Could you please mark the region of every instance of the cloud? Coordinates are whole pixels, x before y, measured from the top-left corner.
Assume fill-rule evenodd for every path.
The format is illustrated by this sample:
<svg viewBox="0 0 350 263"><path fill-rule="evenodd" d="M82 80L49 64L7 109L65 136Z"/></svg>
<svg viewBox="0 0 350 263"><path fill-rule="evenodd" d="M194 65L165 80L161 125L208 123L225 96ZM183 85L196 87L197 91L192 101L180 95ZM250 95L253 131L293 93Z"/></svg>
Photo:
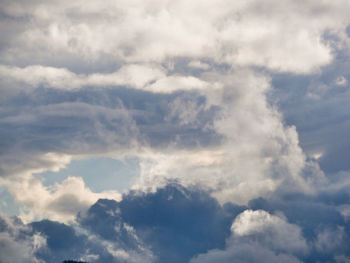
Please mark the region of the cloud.
<svg viewBox="0 0 350 263"><path fill-rule="evenodd" d="M9 145L6 160L2 165L5 174L9 175L30 170L31 161L39 169L40 159L50 151L56 156L68 156L91 155L106 152L127 152L141 158L142 166L140 182L142 187L147 186L144 182L156 185L169 178L178 179L186 185L197 183L214 189L213 194L223 202L230 200L245 204L249 199L267 194L272 191L284 181L293 182L301 189L307 189L308 185L300 175L302 169L305 165L305 158L298 144L298 137L293 127L285 127L278 112L266 102L266 92L270 89L268 77L247 70L232 72L231 76L219 74L204 74L203 76L210 85L199 92L180 92L168 94L159 94L122 88L114 88L99 90L93 88L74 91L62 91L46 89L36 89L23 98L19 95L13 97L3 109L10 113L2 121L4 137L13 137L16 144ZM202 157L198 159L189 158L194 155ZM179 159L183 164L180 168L177 164ZM185 87L182 82L176 86ZM17 101L23 99L19 107ZM23 135L21 129L27 132ZM194 175L187 178L187 174ZM206 158L206 163L201 160ZM21 167L16 166L21 162ZM43 122L47 123L42 127Z"/></svg>
<svg viewBox="0 0 350 263"><path fill-rule="evenodd" d="M3 110L9 114L0 121L4 128L2 132L4 137L13 138L14 144L4 145L8 150L0 166L3 170L3 176L15 178L25 173L29 182L32 173L52 169L51 166L63 167L74 157L113 153L116 157L127 154L139 158L141 170L134 189L145 189L162 185L169 179L175 179L185 185L198 184L212 191L213 195L221 202L233 201L245 205L250 199L269 194L282 184L288 184L286 191L312 191L313 183L321 177L315 171L314 178L303 179L303 169L306 165L306 159L298 144L298 137L294 127L284 126L281 114L267 102L266 94L270 88L268 77L248 70L232 71L231 75L215 73L205 73L201 76L209 85L198 91L180 91L169 93L156 93L121 87L106 88L102 90L94 87L72 91L42 88L34 89L24 96L20 93L11 98ZM182 81L175 86L186 88ZM52 164L46 162L47 157L51 158Z"/></svg>
<svg viewBox="0 0 350 263"><path fill-rule="evenodd" d="M35 0L4 1L0 2L0 93L0 186L6 186L21 210L20 215L26 223L33 220L41 221L15 225L23 230L15 234L8 229L0 232L0 241L9 253L5 261L23 261L20 255L11 253L17 250L36 261L57 262L69 257L99 262L261 262L346 262L349 257L348 175L349 87L349 3L345 0L325 1L307 0L302 4L289 0L280 3L272 0L261 2L256 0L182 1L157 0L132 2L123 0L95 1L52 1L43 4ZM140 173L131 190L121 195L114 191L93 192L84 184L84 174L74 174L63 181L49 184L37 174L49 171L56 172L65 167L73 160L95 156L121 159L126 156L137 160Z"/></svg>
<svg viewBox="0 0 350 263"><path fill-rule="evenodd" d="M206 58L219 63L227 63L234 66L259 66L274 70L301 73L308 73L330 62L332 58L331 49L323 39L323 34L327 31L341 32L349 22L347 16L348 2L340 0L330 3L309 0L301 6L290 0L282 5L272 1L262 4L255 0L230 2L224 0L214 3L207 1L200 1L189 4L183 1L173 2L156 0L146 3L139 1L135 6L122 0L117 3L110 1L98 5L95 1L83 2L55 1L42 6L37 1L22 3L3 2L3 20L7 19L8 23L15 24L15 18L24 17L31 20L30 26L18 25L14 35L8 33L3 48L2 64L7 64L16 61L26 65L30 61L34 64L66 64L66 67L76 68L75 58L81 63L92 61L103 68L103 58L110 56L109 63L113 66L112 60L126 62L152 62L161 63L170 58L179 57ZM202 10L211 10L204 17ZM11 41L11 47L6 46L7 41ZM336 14L338 19L332 19ZM55 62L54 57L59 57Z"/></svg>
<svg viewBox="0 0 350 263"><path fill-rule="evenodd" d="M113 86L129 86L141 89L147 89L146 84L150 83L157 80L165 77L163 70L159 67L148 65L129 64L120 68L117 72L107 74L95 73L87 75L74 73L65 68L46 67L39 65L33 65L22 68L18 67L0 66L0 76L3 81L17 89L24 85L29 87L27 88L35 88L39 86L43 87L70 90L80 88L86 86L104 87Z"/></svg>
<svg viewBox="0 0 350 263"><path fill-rule="evenodd" d="M85 228L104 239L126 245L123 249L127 247L134 248L141 241L149 246L156 258L154 262L186 262L196 253L203 252L211 248L223 246L224 240L229 232L229 228L233 218L245 208L230 204L222 207L206 192L195 189L188 189L176 184L170 184L152 193L132 192L125 194L120 202L109 200L100 200L90 208L86 214L82 214L78 221ZM128 235L130 227L137 235L137 239Z"/></svg>
<svg viewBox="0 0 350 263"><path fill-rule="evenodd" d="M293 126L285 125L283 117L269 101L267 95L270 91L270 72L285 72L293 74L311 74L332 62L336 48L328 34L337 35L339 43L346 43L347 3L342 1L331 4L308 1L302 8L291 0L282 5L269 0L263 5L254 0L231 3L223 0L214 4L207 1L189 4L182 1L176 3L152 1L148 3L139 2L136 9L131 3L109 1L102 4L79 2L74 3L53 1L42 6L35 1L22 4L7 2L3 6L2 21L15 25L13 34L8 33L1 47L0 73L2 89L6 95L2 105L1 136L7 138L3 148L6 156L0 164L2 177L17 176L50 169L55 165L62 167L68 162L46 163L47 152L72 159L82 155L88 156L113 153L117 156L129 154L141 159L141 175L135 189L160 186L169 179L176 179L185 185L199 184L212 190L212 195L222 202L231 201L246 204L250 199L268 195L282 185L288 185L284 190L310 192L314 191L314 183L322 178L323 174L314 168L313 177L304 178L303 169L311 166L299 146L298 134ZM204 18L202 10L211 10ZM334 21L334 13L339 19Z"/></svg>
<svg viewBox="0 0 350 263"><path fill-rule="evenodd" d="M60 262L68 258L74 259L89 260L96 262L131 262L135 263L142 262L185 262L198 253L202 253L211 248L222 247L230 231L230 226L233 218L246 208L232 204L221 205L205 191L195 188L187 189L175 183L171 184L152 193L135 192L125 193L121 201L101 199L91 206L88 211L79 213L78 218L75 224L69 225L49 220L43 220L30 223L26 225L21 224L16 228L21 240L25 240L28 247L37 247L31 250L31 258L38 260L32 262ZM10 227L10 223L0 225L8 235L14 236ZM28 254L23 254L23 257L28 257ZM7 253L8 257L12 253Z"/></svg>
<svg viewBox="0 0 350 263"><path fill-rule="evenodd" d="M175 143L183 147L199 144L211 144L220 137L211 129L210 125L218 109L210 106L206 107L206 99L199 94L194 93L192 97L181 93L158 95L146 92L131 90L121 87L116 89L106 89L102 91L92 89L88 91L63 91L44 89L38 89L25 95L18 94L10 99L1 109L4 115L0 123L2 127L1 135L6 138L2 146L6 150L3 154L4 158L0 165L2 176L22 173L26 171L40 172L40 168L54 169L57 161L57 167L64 167L74 155L97 154L104 152L133 150L139 146L149 146L157 148ZM185 123L181 124L184 112L174 112L173 101L189 103L198 113L192 113L192 118L196 118L196 123ZM191 134L197 134L196 138Z"/></svg>
<svg viewBox="0 0 350 263"><path fill-rule="evenodd" d="M147 91L161 93L171 93L180 90L196 90L212 88L217 88L211 84L192 76L186 76L176 75L166 76L164 70L158 66L135 64L130 64L122 67L116 72L107 74L99 73L95 73L87 75L80 74L76 74L64 68L45 67L40 65L30 66L24 68L3 66L0 65L0 77L3 82L7 84L7 90L9 85L16 89L35 88L39 86L49 88L72 90L88 86L99 87L122 86L126 86Z"/></svg>
<svg viewBox="0 0 350 263"><path fill-rule="evenodd" d="M62 262L68 259L82 260L86 261L90 260L94 262L103 262L124 263L129 262L133 263L148 262L153 262L153 256L147 251L140 248L136 250L129 248L123 249L120 244L113 243L99 238L83 229L78 230L70 226L57 222L46 220L35 222L30 225L33 229L33 233L39 233L47 238L47 248L36 251L36 256L46 262ZM118 241L123 242L123 239Z"/></svg>
<svg viewBox="0 0 350 263"><path fill-rule="evenodd" d="M237 244L236 249L224 251L210 251L208 254L200 255L189 262L191 263L202 262L204 263L209 262L219 261L225 263L232 262L233 259L236 262L242 263L245 262L261 262L265 263L270 262L275 263L279 262L292 263L300 263L301 261L294 257L284 254L275 254L269 250L258 246L242 244Z"/></svg>
<svg viewBox="0 0 350 263"><path fill-rule="evenodd" d="M190 67L199 69L206 70L210 67L209 65L198 60L193 60L189 62L188 65Z"/></svg>
<svg viewBox="0 0 350 263"><path fill-rule="evenodd" d="M234 236L242 238L253 239L277 251L305 253L307 249L307 244L302 236L300 228L296 225L288 224L283 218L269 214L268 212L261 210L254 211L250 210L246 210L236 218L232 225L231 229Z"/></svg>
<svg viewBox="0 0 350 263"><path fill-rule="evenodd" d="M289 196L282 200L280 195L270 199L260 199L252 201L247 207L229 203L221 205L206 191L197 187L187 188L170 181L167 186L148 193L133 191L123 194L122 200L100 199L86 211L79 213L77 221L71 225L45 220L30 223L26 225L7 219L0 224L0 232L12 237L18 243L34 249L30 250L37 262L59 262L68 258L86 260L97 262L191 262L289 262L293 263L308 262L345 262L349 256L348 243L347 244L349 226L333 204L325 204L324 195L304 197L299 195Z"/></svg>
<svg viewBox="0 0 350 263"><path fill-rule="evenodd" d="M15 218L11 218L2 216L0 218L0 262L9 262L18 263L22 262L37 263L43 263L43 261L35 256L35 253L40 249L46 246L46 241L44 237L38 234L31 235L29 226L23 225L21 221Z"/></svg>
<svg viewBox="0 0 350 263"><path fill-rule="evenodd" d="M61 222L70 222L74 221L75 217L78 212L84 212L96 201L101 198L105 198L120 199L120 194L115 191L103 191L99 193L95 193L85 186L83 179L79 177L68 177L61 183L57 183L49 187L45 187L41 181L37 178L29 177L25 177L21 180L16 182L11 182L8 188L14 199L22 207L21 218L27 222L36 219L48 218L52 220L57 220Z"/></svg>
<svg viewBox="0 0 350 263"><path fill-rule="evenodd" d="M271 198L267 199L259 198L250 202L249 207L254 210L259 209L263 209L268 212L274 214L282 213L291 224L298 225L308 245L308 253L302 258L306 262L334 262L338 256L348 257L348 234L349 227L346 216L342 215L341 210L348 202L348 186L341 185L342 187L330 190L331 187L319 191L317 195L307 196L298 194L281 196L276 193Z"/></svg>
<svg viewBox="0 0 350 263"><path fill-rule="evenodd" d="M266 95L270 88L269 80L266 76L247 71L235 71L229 76L225 75L209 74L205 76L213 83L218 82L222 83L222 89L207 91L208 104L217 105L221 111L213 121L213 129L223 136L221 143L205 148L197 148L193 151L185 151L147 152L144 159L141 158L141 176L137 187L154 186L158 184L164 184L164 178L176 179L185 185L196 183L213 190L212 194L222 202L232 201L243 205L253 198L266 195L273 191L282 184L288 185L284 190L289 191L299 191L312 192L314 182L322 180L323 176L316 165L310 166L298 144L298 136L294 127L284 126L282 117L275 108L267 102ZM195 120L187 110L192 113L196 113L196 108L186 103L175 109L186 122ZM307 166L312 172L308 178L304 177L304 170Z"/></svg>
<svg viewBox="0 0 350 263"><path fill-rule="evenodd" d="M190 263L201 262L263 262L302 262L294 254L305 253L308 248L305 240L302 236L300 228L296 225L291 224L287 222L283 218L270 214L265 211L261 210L254 211L250 210L246 210L237 216L232 225L231 229L232 233L230 237L226 242L226 246L225 250L210 250L208 253L200 255L191 260Z"/></svg>
<svg viewBox="0 0 350 263"><path fill-rule="evenodd" d="M347 50L341 50L338 54L334 62L324 69L320 74L316 75L305 76L277 75L273 78L272 83L275 88L273 92L275 97L279 102L280 110L283 114L287 123L295 125L298 131L301 146L307 155L318 160L322 169L327 174L333 174L342 171L346 171L350 168L345 158L348 154L349 142L347 136L345 136L349 129L349 108L346 102L349 98L349 88L347 84L340 86L335 83L340 75L349 78L349 75L345 72L348 67L348 62L342 59Z"/></svg>

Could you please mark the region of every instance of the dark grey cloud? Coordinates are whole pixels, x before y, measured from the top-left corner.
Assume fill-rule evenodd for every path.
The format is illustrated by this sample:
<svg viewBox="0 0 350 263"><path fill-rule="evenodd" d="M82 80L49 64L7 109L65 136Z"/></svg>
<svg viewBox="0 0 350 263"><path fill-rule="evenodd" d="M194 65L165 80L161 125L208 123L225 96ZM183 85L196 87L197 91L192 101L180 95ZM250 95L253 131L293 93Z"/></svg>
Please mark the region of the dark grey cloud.
<svg viewBox="0 0 350 263"><path fill-rule="evenodd" d="M22 124L23 129L28 128L28 134L32 136L34 132L52 134L51 138L58 138L67 134L79 138L75 133L79 133L88 143L90 138L97 139L98 135L90 134L87 126L94 126L95 119L100 122L102 127L113 132L122 139L120 145L124 140L127 132L131 140L139 136L141 142L152 146L167 145L178 135L186 140L192 140L186 137L186 133L197 133L198 142L179 141L179 145L184 146L189 144L204 144L209 143L212 135L212 141L216 139L212 131L207 131L202 127L210 125L218 111L215 107L204 109L206 98L195 93L188 94L179 92L175 94L156 94L121 87L101 90L92 88L88 90L72 92L49 89L38 89L31 93L18 95L4 104L3 111L6 118L2 123L15 126L7 129L15 128ZM171 109L171 105L174 100L180 100L186 103L193 102L200 109L195 123L190 123L186 125L181 125L179 118ZM134 129L140 134L135 134L130 130L123 131L123 129ZM152 129L155 125L159 129ZM20 123L25 120L29 122ZM200 137L201 132L204 138Z"/></svg>
<svg viewBox="0 0 350 263"><path fill-rule="evenodd" d="M37 166L39 161L34 156L51 152L66 154L97 153L116 150L129 149L139 146L145 146L154 148L167 147L183 148L204 147L220 143L221 135L217 134L212 127L214 119L219 113L219 107L206 107L206 98L195 92L191 93L178 92L173 94L157 94L136 90L118 87L114 88L97 89L91 88L75 91L68 91L40 88L27 92L21 92L15 96L11 96L0 105L0 134L3 139L1 143L1 152L6 162L1 165L2 173L5 174L17 167L20 161L24 169ZM184 121L180 107L190 105L196 109L195 121Z"/></svg>
<svg viewBox="0 0 350 263"><path fill-rule="evenodd" d="M344 187L343 189L339 189L335 192L322 192L313 196L307 196L299 194L275 197L267 199L262 198L251 200L248 206L252 209L262 209L271 213L283 213L290 223L297 225L301 228L303 234L309 245L309 252L301 257L302 262L337 262L336 257L340 255L350 257L349 249L350 245L350 223L347 218L342 215L340 206L349 204L349 200L348 187Z"/></svg>
<svg viewBox="0 0 350 263"><path fill-rule="evenodd" d="M188 189L176 184L170 184L154 193L131 193L124 195L122 201L118 202L109 200L100 200L90 208L86 215L81 216L79 220L80 224L86 228L104 238L115 242L121 239L129 244L134 242L123 237L126 230L114 227L117 225L122 225L126 223L134 228L139 238L149 245L156 258L155 262L186 262L197 253L202 253L210 249L224 246L225 239L228 237L232 219L245 208L229 204L221 206L211 197L205 192L192 189Z"/></svg>
<svg viewBox="0 0 350 263"><path fill-rule="evenodd" d="M45 262L62 262L68 259L73 259L77 260L82 259L91 262L125 262L121 260L116 260L106 247L102 240L98 240L83 232L79 233L76 229L71 226L58 222L47 220L43 220L41 221L30 223L32 234L39 233L46 238L46 246L36 251L35 256Z"/></svg>
<svg viewBox="0 0 350 263"><path fill-rule="evenodd" d="M77 259L84 256L87 251L88 244L88 240L86 236L78 236L75 232L73 228L67 225L60 223L52 221L46 220L30 223L33 233L41 233L41 235L45 236L47 245L36 253L38 257L45 260L45 262L61 262L66 259L74 258Z"/></svg>
<svg viewBox="0 0 350 263"><path fill-rule="evenodd" d="M188 262L194 255L205 252L210 249L223 248L226 239L230 233L230 227L233 219L246 208L229 203L222 206L205 191L194 188L185 188L175 183L171 183L165 187L160 189L153 193L131 192L123 196L123 200L119 202L113 200L101 199L85 213L78 215L78 224L70 225L48 220L44 220L24 225L20 220L16 221L23 229L20 240L24 240L40 235L45 241L43 245L34 250L31 256L36 260L47 262L60 262L66 259L82 259L92 262ZM12 234L12 228L4 221L0 221L0 233L4 232Z"/></svg>
<svg viewBox="0 0 350 263"><path fill-rule="evenodd" d="M2 220L0 226L0 232L17 237L16 242L27 242L35 235L39 235L46 240L41 247L31 252L33 257L46 262L59 262L65 259L84 259L93 262L211 262L215 261L224 262L262 262L303 262L307 263L322 262L338 262L337 259L350 257L350 224L337 208L348 203L349 199L339 198L338 193L322 193L316 196L292 195L250 200L248 208L229 203L221 205L206 192L197 188L185 188L175 183L171 183L155 192L130 192L124 195L121 201L101 199L86 212L78 215L78 224L72 226L48 220L44 220L24 225L18 220L11 223L17 227L14 235L14 227Z"/></svg>
<svg viewBox="0 0 350 263"><path fill-rule="evenodd" d="M59 262L65 259L83 259L92 262L192 262L298 262L312 263L341 262L350 257L350 221L341 212L340 207L349 203L349 197L345 198L346 188L341 189L336 192L322 192L317 195L307 196L299 194L284 196L279 195L251 200L246 208L232 203L221 205L205 191L194 187L187 188L171 182L166 186L154 192L131 192L124 194L121 201L102 199L97 202L87 211L78 215L77 225L68 225L48 220L44 220L25 225L19 221L0 220L0 235L13 238L11 242L30 251L32 257L45 262ZM35 250L28 250L34 243L35 234L46 240Z"/></svg>

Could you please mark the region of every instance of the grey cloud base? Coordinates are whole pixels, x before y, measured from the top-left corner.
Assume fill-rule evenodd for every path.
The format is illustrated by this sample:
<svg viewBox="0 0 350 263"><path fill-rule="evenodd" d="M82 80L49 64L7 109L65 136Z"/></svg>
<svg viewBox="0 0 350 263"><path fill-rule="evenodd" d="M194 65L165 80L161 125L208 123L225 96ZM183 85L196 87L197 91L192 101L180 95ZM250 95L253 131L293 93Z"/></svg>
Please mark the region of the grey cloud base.
<svg viewBox="0 0 350 263"><path fill-rule="evenodd" d="M82 259L92 262L230 262L303 262L307 263L320 262L340 262L350 256L349 221L325 199L324 195L309 197L297 195L280 198L260 199L252 200L247 207L227 203L222 206L205 191L195 188L185 188L175 183L171 183L153 193L131 192L124 195L121 201L102 199L89 208L88 212L78 215L77 225L71 226L47 220L31 223L26 226L18 222L13 228L18 229L22 228L26 230L14 240L15 244L26 244L34 235L40 236L47 241L32 251L33 262L60 262L67 258ZM13 230L3 221L1 231L2 236L12 236ZM337 205L346 204L348 200L340 200L335 193L328 195L328 200L333 200Z"/></svg>

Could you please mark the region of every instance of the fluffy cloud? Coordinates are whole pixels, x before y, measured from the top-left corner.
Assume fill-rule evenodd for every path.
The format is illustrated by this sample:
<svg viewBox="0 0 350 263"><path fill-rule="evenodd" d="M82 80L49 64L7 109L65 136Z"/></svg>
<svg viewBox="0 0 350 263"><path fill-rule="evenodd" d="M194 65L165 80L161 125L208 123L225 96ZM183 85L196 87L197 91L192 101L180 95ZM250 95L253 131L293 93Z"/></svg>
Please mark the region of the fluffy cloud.
<svg viewBox="0 0 350 263"><path fill-rule="evenodd" d="M262 5L253 0L230 3L225 1L192 3L160 1L134 4L110 1L97 5L94 1L75 3L54 1L42 6L36 0L26 4L7 2L3 6L2 21L16 26L3 40L0 72L2 89L7 98L0 109L3 115L1 122L3 136L17 143L4 145L6 156L0 164L2 176L30 174L35 170L46 170L64 166L68 162L46 163L48 151L57 156L74 156L128 152L141 159L141 176L135 188L162 185L168 178L177 179L185 185L198 184L213 190L212 194L222 202L233 201L243 204L254 198L267 195L285 183L290 189L311 192L313 183L323 175L314 171L315 178L303 178L303 170L307 164L305 157L298 145L298 136L294 128L284 125L282 116L266 99L270 89L269 76L246 69L237 68L256 66L279 72L310 73L332 61L332 45L325 36L326 31L337 35L344 43L347 4L341 1L331 4L308 1L302 8L291 1L282 5L269 1ZM204 18L201 10L211 10ZM336 12L338 20L331 19Z"/></svg>
<svg viewBox="0 0 350 263"><path fill-rule="evenodd" d="M330 46L323 40L323 35L326 31L343 32L348 22L347 11L349 7L347 1L339 0L331 3L310 0L302 5L289 0L284 4L269 0L263 4L256 0L231 2L223 0L212 3L208 1L197 1L190 4L185 1L172 2L155 0L147 3L140 1L131 4L126 1L108 1L101 4L93 1L85 2L53 1L45 5L35 1L25 3L5 1L2 7L4 15L2 19L8 23L17 25L15 31L7 34L2 53L2 63L6 64L15 61L27 64L29 60L34 64L64 64L77 68L76 58L81 62L92 61L102 67L104 57L113 65L110 55L115 61L132 62L163 62L170 58L179 57L206 58L219 63L242 66L260 66L279 71L290 71L300 73L309 72L330 62L332 58ZM12 19L19 17L30 22L30 26L19 25ZM202 16L205 9L207 16ZM60 59L54 61L58 54ZM335 14L338 19L333 19Z"/></svg>
<svg viewBox="0 0 350 263"><path fill-rule="evenodd" d="M22 262L39 263L43 263L43 261L35 256L36 252L46 246L46 239L42 236L37 233L32 235L28 226L23 225L21 221L15 218L3 217L3 215L0 219L0 262L9 262L18 263Z"/></svg>
<svg viewBox="0 0 350 263"><path fill-rule="evenodd" d="M103 239L122 244L123 250L136 249L141 242L149 247L154 255L154 262L186 262L196 253L204 252L208 249L223 246L225 238L229 232L229 228L233 218L245 208L230 204L222 206L206 192L198 189L188 189L176 184L170 184L152 193L133 192L123 195L123 199L119 202L112 200L100 200L90 208L86 214L82 214L78 220L82 226ZM137 234L137 238L128 235L130 227Z"/></svg>
<svg viewBox="0 0 350 263"><path fill-rule="evenodd" d="M9 191L17 203L22 206L21 218L28 222L34 219L47 218L62 222L73 222L77 213L86 211L91 205L101 198L110 198L118 200L121 197L119 193L115 191L106 191L99 193L95 193L85 186L83 179L79 177L69 177L61 183L57 183L50 187L45 187L41 181L37 178L29 177L23 177L16 182L11 182L8 187Z"/></svg>
<svg viewBox="0 0 350 263"><path fill-rule="evenodd" d="M303 178L303 170L306 166L306 159L298 144L298 136L294 127L284 127L281 116L276 109L267 103L266 94L270 90L269 79L262 75L255 74L249 71L232 72L231 76L210 74L206 77L214 83L221 80L222 88L214 91L207 91L208 104L216 105L220 108L219 115L213 121L213 129L219 134L223 136L221 143L210 148L198 149L191 151L147 153L141 164L141 170L140 187L161 183L164 178L178 179L187 186L196 183L213 189L213 193L221 202L232 201L243 204L256 197L265 195L273 191L282 184L288 184L289 190L310 192L313 183L322 179L323 175L316 167L309 169L314 170L314 174L308 178ZM197 120L186 112L192 105L185 104L175 110L187 122ZM192 113L197 112L191 109Z"/></svg>
<svg viewBox="0 0 350 263"><path fill-rule="evenodd" d="M315 159L320 163L320 167L328 174L333 174L350 169L346 156L348 156L349 142L347 134L349 130L349 105L347 102L350 97L349 86L346 81L350 76L348 73L349 62L343 58L349 52L347 47L342 47L338 52L333 62L322 70L319 74L303 76L295 76L286 74L282 75L276 74L272 79L272 85L275 87L271 95L278 100L280 110L283 114L287 124L293 123L297 128L301 146L307 155Z"/></svg>
<svg viewBox="0 0 350 263"><path fill-rule="evenodd" d="M94 262L172 262L271 262L286 262L290 263L311 262L345 262L350 255L347 240L349 240L349 226L333 205L325 205L324 196L313 197L289 196L284 200L273 198L269 200L258 199L251 202L249 208L229 203L221 205L207 192L195 187L187 188L174 183L170 183L152 193L136 192L125 193L120 201L104 199L99 200L86 211L78 214L78 219L74 225L68 225L48 220L44 220L24 225L18 221L3 219L1 225L1 234L6 238L11 237L16 246L25 246L37 262L60 262L67 258L87 260Z"/></svg>
<svg viewBox="0 0 350 263"><path fill-rule="evenodd" d="M287 223L283 218L277 216L271 215L265 211L261 210L254 211L250 210L246 210L236 218L232 225L231 229L235 237L252 239L271 248L276 251L293 252L300 253L306 252L307 248L306 242L302 236L300 228L298 226Z"/></svg>
<svg viewBox="0 0 350 263"><path fill-rule="evenodd" d="M102 3L94 1L17 1L4 0L0 4L0 93L0 185L6 187L22 210L21 217L27 221L49 218L20 227L26 228L24 237L7 230L0 232L0 242L8 253L0 253L0 261L26 261L21 257L32 257L34 262L57 262L69 257L99 262L233 262L346 262L350 256L348 250L348 189L349 107L348 70L350 6L347 0L323 1L307 0L302 3L289 0L280 3L274 0L202 1L175 1L162 0L140 1L109 0ZM85 186L83 174L78 174L51 185L44 185L38 174L47 171L57 172L75 159L93 156L133 157L139 161L140 174L131 191L121 196L115 191L95 193ZM168 185L175 180L179 185Z"/></svg>
<svg viewBox="0 0 350 263"><path fill-rule="evenodd" d="M16 239L17 244L24 244L35 249L30 250L32 254L22 254L17 257L32 257L35 263L48 262L60 262L67 258L89 260L95 262L131 263L152 262L186 262L197 253L202 253L210 249L223 246L225 239L229 234L231 222L235 216L246 208L231 204L221 205L205 191L196 188L187 189L177 184L170 184L154 193L131 192L123 195L123 199L119 201L114 200L102 199L90 207L88 211L79 213L77 223L69 225L49 220L33 222L27 225L20 224L16 229L18 233L22 230L20 241ZM13 236L13 227L0 221L1 231ZM8 250L5 256L9 257L13 254Z"/></svg>
<svg viewBox="0 0 350 263"><path fill-rule="evenodd" d="M270 214L262 210L253 211L247 210L237 216L231 227L232 235L227 241L225 250L211 250L207 254L199 255L190 262L230 262L234 261L241 262L302 262L293 255L307 252L307 245L301 234L301 230L298 226L290 224L282 218Z"/></svg>
<svg viewBox="0 0 350 263"><path fill-rule="evenodd" d="M305 157L298 145L298 137L294 127L284 127L280 113L267 102L266 94L270 88L269 79L264 75L247 70L231 72L231 76L215 73L204 73L200 76L207 83L200 90L158 94L153 92L127 89L120 87L108 88L101 90L95 88L72 91L63 91L55 89L36 89L27 96L16 95L2 109L9 114L2 121L4 136L13 137L16 144L9 144L5 159L0 164L6 176L33 172L52 168L45 161L44 157L57 156L57 167L63 167L73 156L100 154L111 152L137 156L141 162L141 176L134 188L145 188L163 185L169 179L176 179L185 185L198 184L213 190L213 194L222 202L231 201L243 204L256 197L267 195L282 184L287 182L292 190L310 191L313 180L318 180L317 176L306 181L302 176L302 170L305 166ZM169 80L177 89L186 88L188 78L178 82ZM160 87L168 88L165 82ZM48 155L47 151L57 152ZM23 102L18 106L19 98ZM24 136L21 130L27 131ZM183 166L177 166L180 161ZM153 85L160 85L157 81Z"/></svg>

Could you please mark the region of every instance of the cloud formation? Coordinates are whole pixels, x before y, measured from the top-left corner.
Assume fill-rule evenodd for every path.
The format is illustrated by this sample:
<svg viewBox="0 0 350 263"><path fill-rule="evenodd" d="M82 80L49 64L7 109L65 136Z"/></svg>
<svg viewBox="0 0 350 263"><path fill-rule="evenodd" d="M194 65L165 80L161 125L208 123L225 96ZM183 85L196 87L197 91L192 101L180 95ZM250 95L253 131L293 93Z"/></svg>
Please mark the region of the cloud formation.
<svg viewBox="0 0 350 263"><path fill-rule="evenodd" d="M3 45L2 63L6 64L13 61L36 64L67 64L71 67L77 67L78 62L85 62L89 60L103 67L103 63L114 63L111 61L134 62L163 62L169 58L178 57L206 58L215 62L241 66L262 66L274 70L301 73L307 73L330 62L332 57L330 48L323 39L323 35L326 30L338 32L346 28L348 2L340 0L331 3L310 0L302 5L289 0L284 4L269 0L263 4L256 0L231 2L224 0L213 3L206 1L194 2L190 4L184 1L173 2L157 0L145 3L141 1L130 4L126 1L108 1L101 4L94 1L84 2L55 1L42 6L38 1L24 2L5 1L2 6L3 14L2 19L13 26L15 32L7 32L5 43L12 42L11 46ZM12 18L23 17L23 21L31 21L31 27L25 27ZM55 53L61 58L54 62ZM208 14L203 17L203 10ZM102 62L106 57L108 62ZM336 15L338 19L332 19Z"/></svg>
<svg viewBox="0 0 350 263"><path fill-rule="evenodd" d="M105 199L101 199L84 212L80 213L75 224L69 225L48 220L44 220L24 225L20 222L3 218L1 235L13 237L11 246L22 246L32 254L23 254L33 258L34 262L58 262L68 258L86 260L94 262L215 262L292 262L346 262L350 257L348 246L349 234L349 223L332 204L325 204L323 194L310 199L300 196L289 197L284 199L277 197L270 199L256 199L247 206L241 206L231 203L220 204L208 192L198 188L187 188L175 183L171 183L153 193L131 192L124 194L120 201ZM9 249L6 256L12 256ZM333 193L328 198L336 198ZM338 201L339 205L346 201Z"/></svg>
<svg viewBox="0 0 350 263"><path fill-rule="evenodd" d="M308 248L305 240L302 236L300 228L296 225L289 224L285 219L270 214L262 210L246 210L237 216L231 227L232 234L226 242L226 250L212 250L205 254L199 255L190 262L230 262L234 261L241 262L302 262L293 255L296 254L302 254L306 252Z"/></svg>
<svg viewBox="0 0 350 263"><path fill-rule="evenodd" d="M350 5L347 0L321 1L274 1L240 0L196 1L142 0L72 1L3 0L0 4L0 185L6 188L17 206L22 221L4 216L0 224L0 262L60 262L68 257L95 262L265 262L349 262L349 161L349 89ZM122 160L129 158L136 160L139 173L128 190L121 194L107 186L98 192L87 186L82 172L71 173L61 182L56 175L73 161L95 157ZM102 172L95 175L97 181L105 176Z"/></svg>
<svg viewBox="0 0 350 263"><path fill-rule="evenodd" d="M19 219L0 216L0 262L9 262L18 263L22 262L39 263L44 262L35 256L35 253L40 249L46 245L46 239L38 233L32 234L30 232L30 228L22 223Z"/></svg>

